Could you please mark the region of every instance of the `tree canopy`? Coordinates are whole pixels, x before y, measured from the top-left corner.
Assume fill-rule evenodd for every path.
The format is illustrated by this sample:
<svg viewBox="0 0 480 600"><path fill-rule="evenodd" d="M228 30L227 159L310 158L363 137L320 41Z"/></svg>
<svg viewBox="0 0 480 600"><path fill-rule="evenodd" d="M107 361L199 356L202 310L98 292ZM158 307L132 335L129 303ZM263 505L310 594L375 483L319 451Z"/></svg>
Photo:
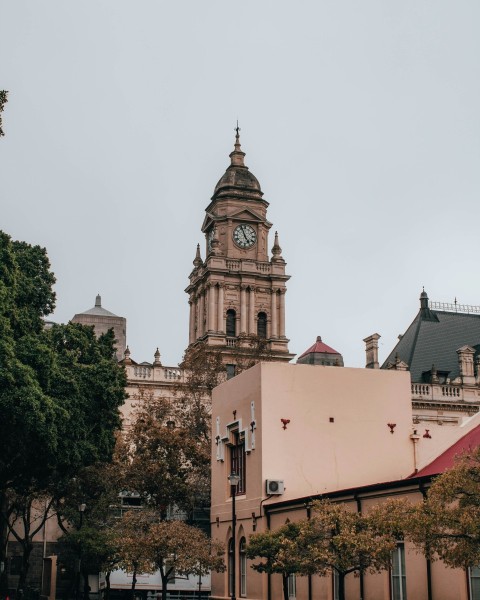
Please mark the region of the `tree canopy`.
<svg viewBox="0 0 480 600"><path fill-rule="evenodd" d="M0 415L0 507L1 539L0 552L4 552L8 529L13 530L12 520L19 513L26 524L24 553L30 553L32 536L41 519L36 515L37 524L33 530L29 524L36 499L47 497L58 499L64 494L70 480L81 469L98 461L110 461L114 447L116 430L121 426L119 408L124 399L126 379L124 371L114 359L114 337L111 331L97 339L92 328L77 324L55 325L47 329L44 320L55 308L55 294L52 287L55 281L45 249L22 242L12 241L7 234L0 232Z"/></svg>
<svg viewBox="0 0 480 600"><path fill-rule="evenodd" d="M389 568L391 561L391 554L396 545L395 534L383 529L374 509L367 515L351 510L343 504L336 504L326 500L312 502L311 518L287 524L275 531L271 531L251 536L247 551L248 558L263 557L265 560L252 566L256 571L282 574L285 600L288 600L288 576L294 573L305 575L316 573L322 576L332 573L337 574L339 600L345 600L345 577L350 573L378 572Z"/></svg>
<svg viewBox="0 0 480 600"><path fill-rule="evenodd" d="M307 521L288 523L276 530L270 530L260 533L251 535L246 551L247 558L254 559L258 557L264 559L259 562L252 564L252 568L260 573L264 572L268 574L281 574L282 580L284 600L288 600L288 578L293 574L305 575L314 573L315 569L307 546L305 533L308 526Z"/></svg>
<svg viewBox="0 0 480 600"><path fill-rule="evenodd" d="M427 493L425 501L415 506L407 503L397 506L398 520L401 524L405 537L414 543L431 560L441 559L448 566L454 568L465 568L480 564L480 449L478 447L458 457L454 466L437 477L433 482Z"/></svg>

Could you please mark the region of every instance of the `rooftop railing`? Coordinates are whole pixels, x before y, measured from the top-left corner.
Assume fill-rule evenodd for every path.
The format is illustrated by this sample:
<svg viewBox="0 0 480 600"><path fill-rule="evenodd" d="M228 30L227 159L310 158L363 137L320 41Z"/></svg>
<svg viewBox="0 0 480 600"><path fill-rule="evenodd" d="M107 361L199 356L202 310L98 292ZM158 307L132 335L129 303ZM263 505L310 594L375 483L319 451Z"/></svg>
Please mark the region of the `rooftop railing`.
<svg viewBox="0 0 480 600"><path fill-rule="evenodd" d="M452 303L436 302L432 301L429 303L431 310L436 310L450 312L454 312L468 314L480 314L480 306L475 306L457 303L457 302Z"/></svg>

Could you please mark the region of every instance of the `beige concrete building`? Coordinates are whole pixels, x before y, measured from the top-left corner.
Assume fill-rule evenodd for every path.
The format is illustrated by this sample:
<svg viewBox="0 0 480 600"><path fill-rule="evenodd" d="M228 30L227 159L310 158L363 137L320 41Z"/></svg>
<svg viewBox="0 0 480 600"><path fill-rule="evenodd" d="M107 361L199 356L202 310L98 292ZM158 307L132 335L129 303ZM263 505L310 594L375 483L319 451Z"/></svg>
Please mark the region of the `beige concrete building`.
<svg viewBox="0 0 480 600"><path fill-rule="evenodd" d="M438 458L463 438L466 445L480 441L480 415L475 415L457 427L438 427L429 437L419 435L412 427L410 375L407 371L340 368L329 366L291 365L262 363L215 389L213 399L212 487L212 535L232 551L232 503L231 490L227 477L232 472L238 473L240 480L236 496L236 596L254 600L281 598L281 577L255 573L242 553L251 533L280 527L288 520L306 518L310 499L321 496L347 503L355 510L364 510L392 495L402 494L420 502L423 489L438 470L426 467L432 463L439 468L446 463ZM402 570L402 595L392 591L392 572L356 577L352 574L347 577L347 599L352 600L406 600L468 600L468 579L464 571L447 569L440 563L427 566L426 560L407 545L400 544L397 550ZM298 600L335 600L334 581L328 577L298 578L291 595ZM230 571L212 575L212 598L225 599L231 595L231 565L228 552L226 558Z"/></svg>
<svg viewBox="0 0 480 600"><path fill-rule="evenodd" d="M96 335L99 336L113 329L115 336L117 350L116 355L118 360L122 359L126 346L126 318L118 316L102 307L101 302L101 296L97 294L94 307L84 312L75 314L71 322L90 326L94 326Z"/></svg>

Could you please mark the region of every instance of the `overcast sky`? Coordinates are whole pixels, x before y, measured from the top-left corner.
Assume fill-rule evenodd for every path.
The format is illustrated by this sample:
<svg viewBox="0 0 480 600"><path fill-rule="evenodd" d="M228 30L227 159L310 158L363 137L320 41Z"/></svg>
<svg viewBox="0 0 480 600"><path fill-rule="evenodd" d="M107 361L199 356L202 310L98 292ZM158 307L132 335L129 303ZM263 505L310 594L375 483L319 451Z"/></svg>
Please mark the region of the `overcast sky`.
<svg viewBox="0 0 480 600"><path fill-rule="evenodd" d="M135 361L151 360L158 345L164 364L178 364L188 341L188 298L185 292L197 242L203 242L200 226L215 185L228 165L237 117L247 164L260 181L290 275L286 300L286 331L292 352L302 353L318 336L343 354L347 366L365 366L363 337L380 332L380 359L384 359L417 312L422 285L432 300L480 304L479 268L480 120L480 2L476 0L185 0L82 0L0 0L0 88L11 92L4 114L5 137L0 139L0 227L14 238L46 247L56 276L57 308L52 319L61 323L92 306L99 291L105 308L128 319L127 338Z"/></svg>

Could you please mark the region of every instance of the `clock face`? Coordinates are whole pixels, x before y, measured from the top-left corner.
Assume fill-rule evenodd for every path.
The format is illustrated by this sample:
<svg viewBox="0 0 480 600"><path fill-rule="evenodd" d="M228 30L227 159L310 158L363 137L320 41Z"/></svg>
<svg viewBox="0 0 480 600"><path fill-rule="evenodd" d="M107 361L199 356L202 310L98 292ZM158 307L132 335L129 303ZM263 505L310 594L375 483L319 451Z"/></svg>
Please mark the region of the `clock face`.
<svg viewBox="0 0 480 600"><path fill-rule="evenodd" d="M249 248L253 246L256 242L256 233L254 229L250 225L246 224L242 224L237 226L234 230L233 234L233 238L236 244L242 248Z"/></svg>

